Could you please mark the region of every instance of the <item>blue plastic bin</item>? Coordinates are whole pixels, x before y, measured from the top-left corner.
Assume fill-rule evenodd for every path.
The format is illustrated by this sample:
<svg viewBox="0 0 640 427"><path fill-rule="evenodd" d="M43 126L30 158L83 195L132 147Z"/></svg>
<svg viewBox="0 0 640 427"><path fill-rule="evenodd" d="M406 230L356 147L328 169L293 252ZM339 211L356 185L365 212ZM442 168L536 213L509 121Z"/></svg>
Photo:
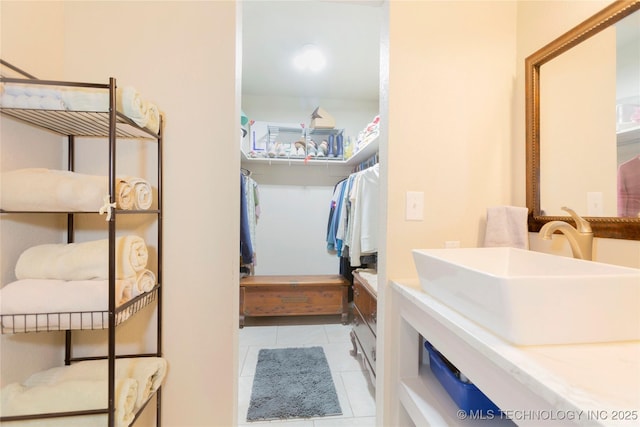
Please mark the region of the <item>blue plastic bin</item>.
<svg viewBox="0 0 640 427"><path fill-rule="evenodd" d="M500 409L483 393L473 384L461 381L456 374L447 365L442 356L429 342L425 341L425 347L429 353L430 367L435 376L459 408L468 414L493 415L499 415Z"/></svg>

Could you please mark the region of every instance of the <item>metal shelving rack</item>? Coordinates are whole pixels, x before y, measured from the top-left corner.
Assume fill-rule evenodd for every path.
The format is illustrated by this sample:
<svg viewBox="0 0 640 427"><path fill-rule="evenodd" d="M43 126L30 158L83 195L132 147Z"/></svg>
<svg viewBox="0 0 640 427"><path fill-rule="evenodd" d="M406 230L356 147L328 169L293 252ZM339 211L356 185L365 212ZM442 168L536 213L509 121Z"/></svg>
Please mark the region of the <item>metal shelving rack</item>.
<svg viewBox="0 0 640 427"><path fill-rule="evenodd" d="M108 310L89 313L92 320L77 329L108 329L108 355L98 358L108 360L108 404L106 409L89 410L6 417L1 417L0 422L84 415L107 414L108 426L113 427L115 422L115 358L162 356L162 225L162 121L158 133L140 127L116 109L116 78L110 78L108 84L102 84L41 80L1 60L3 66L25 77L1 77L0 82L69 87L101 89L109 91L109 112L102 112L0 108L1 113L32 126L51 131L68 138L68 170L74 171L75 137L92 137L107 138L109 147L108 170L108 183L111 203L115 203L116 185L116 148L118 139L143 139L157 142L157 209L143 210L113 210L108 221L109 255L109 297ZM115 246L117 217L122 214L131 215L155 215L157 219L157 285L149 292L141 295L116 308L115 291ZM154 353L123 355L116 356L116 327L153 301L157 302L157 328L156 349ZM63 313L36 313L2 316L2 325L11 322L12 328L2 328L2 333L20 333L65 330L65 364L94 358L75 358L72 354L72 330L63 328L65 318L70 325L74 316L84 316L86 312L67 312ZM67 243L74 242L75 216L90 212L54 212L67 215ZM44 320L33 328L15 328L16 322L27 324L28 316L41 316ZM161 426L161 388L156 391L156 426ZM38 214L34 212L0 210L1 214ZM145 408L146 403L135 416L133 423Z"/></svg>

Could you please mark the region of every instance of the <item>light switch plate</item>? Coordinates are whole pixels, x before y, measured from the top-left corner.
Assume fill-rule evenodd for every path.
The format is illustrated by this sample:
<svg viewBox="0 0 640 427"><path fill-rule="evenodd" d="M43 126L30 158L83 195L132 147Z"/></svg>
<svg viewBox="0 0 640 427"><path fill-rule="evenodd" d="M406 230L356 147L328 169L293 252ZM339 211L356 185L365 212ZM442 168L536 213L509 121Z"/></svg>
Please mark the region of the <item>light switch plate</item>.
<svg viewBox="0 0 640 427"><path fill-rule="evenodd" d="M406 196L406 221L418 221L423 220L424 212L424 192L407 191Z"/></svg>

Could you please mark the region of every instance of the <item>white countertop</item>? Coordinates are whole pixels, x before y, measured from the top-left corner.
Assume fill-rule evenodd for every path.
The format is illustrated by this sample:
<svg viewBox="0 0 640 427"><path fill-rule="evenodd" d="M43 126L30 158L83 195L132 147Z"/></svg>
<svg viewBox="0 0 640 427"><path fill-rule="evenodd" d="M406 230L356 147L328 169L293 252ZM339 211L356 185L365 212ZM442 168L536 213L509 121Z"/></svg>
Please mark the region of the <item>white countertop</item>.
<svg viewBox="0 0 640 427"><path fill-rule="evenodd" d="M529 346L514 346L439 302L421 290L417 281L402 285L391 281L391 286L429 316L435 319L480 354L501 369L507 375L514 378L525 387L548 403L550 410L580 419L580 425L640 425L640 341L593 344Z"/></svg>
<svg viewBox="0 0 640 427"><path fill-rule="evenodd" d="M372 293L377 296L378 291L377 274L376 270L370 269L358 269L354 271L354 275L356 273L365 281L369 288Z"/></svg>

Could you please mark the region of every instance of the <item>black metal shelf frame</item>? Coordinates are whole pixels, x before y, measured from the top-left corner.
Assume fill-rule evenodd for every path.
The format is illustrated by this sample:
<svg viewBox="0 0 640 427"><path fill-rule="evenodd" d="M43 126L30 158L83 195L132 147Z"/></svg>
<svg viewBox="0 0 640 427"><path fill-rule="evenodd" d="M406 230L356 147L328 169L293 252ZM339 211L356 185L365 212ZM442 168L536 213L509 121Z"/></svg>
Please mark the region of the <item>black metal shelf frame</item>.
<svg viewBox="0 0 640 427"><path fill-rule="evenodd" d="M115 203L116 185L116 148L118 139L157 140L157 209L144 211L125 211L114 208L108 222L109 256L109 297L108 310L104 312L91 312L91 319L95 313L101 321L88 325L86 329L104 329L108 329L108 350L105 358L108 362L108 401L106 409L47 414L36 414L14 417L0 417L0 422L7 421L98 414L107 414L109 427L113 427L115 423L115 371L116 349L116 327L153 301L157 301L157 323L156 352L152 355L162 357L162 240L163 236L162 221L162 162L163 125L161 116L160 131L156 133L138 126L133 121L116 110L116 78L110 78L108 84L101 84L39 80L26 73L20 72L28 78L16 78L0 77L0 83L10 82L30 84L104 89L109 91L109 111L103 112L1 108L0 113L25 123L68 137L68 170L73 172L75 159L75 137L92 137L107 138L109 147L108 166L108 185L111 203ZM121 306L116 308L115 292L116 218L122 214L148 214L157 215L157 285L149 292L141 295ZM46 316L56 316L55 320L45 322L41 328L36 327L37 332L62 329L47 327L51 323L60 324L61 317L68 320L70 325L74 316L82 315L82 312L69 313L47 313ZM75 215L88 212L39 212L47 214L67 214L67 243L74 243ZM72 329L65 329L65 365L81 359L72 357ZM161 390L156 391L156 426L161 427ZM11 323L15 325L16 316L31 316L36 314L32 314L2 316L3 322L12 316ZM4 214L20 214L33 212L4 211L0 210ZM146 357L150 354L130 355L130 357ZM134 422L146 406L146 403L135 417ZM14 333L33 332L28 330L18 331ZM2 60L2 65L12 67Z"/></svg>

